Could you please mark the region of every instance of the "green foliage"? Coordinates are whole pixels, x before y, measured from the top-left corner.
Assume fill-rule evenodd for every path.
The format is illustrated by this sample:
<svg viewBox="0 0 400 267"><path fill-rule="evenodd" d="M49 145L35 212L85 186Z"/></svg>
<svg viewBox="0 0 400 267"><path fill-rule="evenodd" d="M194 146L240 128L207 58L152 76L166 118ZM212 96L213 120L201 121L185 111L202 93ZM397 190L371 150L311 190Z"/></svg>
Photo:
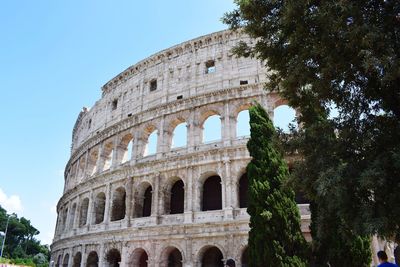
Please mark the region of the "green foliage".
<svg viewBox="0 0 400 267"><path fill-rule="evenodd" d="M301 232L300 227L300 217L298 209L294 199L294 193L292 189L284 185L289 173L287 166L276 146L277 136L273 125L266 112L259 104L249 109L250 119L251 136L247 146L252 158L251 162L247 165L247 174L249 178L249 206L247 210L250 215L249 250L249 262L251 267L272 266L307 266L306 255L306 251L307 245Z"/></svg>
<svg viewBox="0 0 400 267"><path fill-rule="evenodd" d="M23 217L18 218L16 214L7 215L7 212L0 205L0 231L5 232L6 225L8 216L10 217L5 245L3 253L4 257L10 258L12 263L32 266L36 266L33 260L34 256L39 254L44 256L46 261L41 265L48 265L48 261L50 257L50 251L48 245L41 245L39 241L33 237L39 234L39 232L35 227L31 225L30 221Z"/></svg>
<svg viewBox="0 0 400 267"><path fill-rule="evenodd" d="M257 40L251 47L241 42L234 51L239 55L256 57L264 61L271 72L267 86L269 90L280 92L292 107L300 111L298 122L303 127L291 137L283 147L299 153L303 158L294 168L293 180L314 204L312 211L313 224L312 228L314 255L332 263L352 251L354 259L362 258L367 249L364 243L368 236L375 234L400 242L400 172L400 1L392 0L335 1L295 0L236 0L237 9L225 15L224 21L234 28L239 28ZM368 266L366 258L355 266ZM338 114L334 117L329 115L335 110ZM334 252L342 246L342 252Z"/></svg>

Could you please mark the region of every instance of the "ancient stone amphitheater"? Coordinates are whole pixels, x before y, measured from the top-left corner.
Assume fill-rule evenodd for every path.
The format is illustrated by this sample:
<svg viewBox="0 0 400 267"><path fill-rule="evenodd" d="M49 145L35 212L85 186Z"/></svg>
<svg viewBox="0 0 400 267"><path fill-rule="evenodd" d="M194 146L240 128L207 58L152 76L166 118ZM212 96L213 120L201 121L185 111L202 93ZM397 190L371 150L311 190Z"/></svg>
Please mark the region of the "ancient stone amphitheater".
<svg viewBox="0 0 400 267"><path fill-rule="evenodd" d="M238 118L256 101L262 104L272 116L276 107L285 103L275 94L268 93L262 88L267 75L263 64L255 59L235 57L230 50L239 41L252 42L249 38L239 33L222 31L194 39L162 51L128 68L103 86L101 99L90 109L84 108L79 115L73 130L71 157L65 169L65 189L57 207L58 217L51 257L53 266L159 266L172 267L223 266L227 260L234 260L237 266L247 266L247 245L249 216L246 211L247 201L247 179L245 169L250 159L246 146L248 135L239 136ZM302 218L302 227L305 237L309 238L308 227L310 218L307 204L299 204ZM210 132L213 140L206 139Z"/></svg>

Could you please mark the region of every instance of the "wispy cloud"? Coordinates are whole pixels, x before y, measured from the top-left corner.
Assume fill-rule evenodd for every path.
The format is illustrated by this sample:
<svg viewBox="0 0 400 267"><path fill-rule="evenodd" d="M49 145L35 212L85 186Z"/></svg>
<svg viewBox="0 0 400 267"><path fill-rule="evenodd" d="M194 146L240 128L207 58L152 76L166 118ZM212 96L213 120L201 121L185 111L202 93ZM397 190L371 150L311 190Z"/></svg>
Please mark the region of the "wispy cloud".
<svg viewBox="0 0 400 267"><path fill-rule="evenodd" d="M18 213L22 212L23 209L21 200L19 196L17 195L6 196L8 195L0 188L0 204L3 208L7 210L8 213Z"/></svg>

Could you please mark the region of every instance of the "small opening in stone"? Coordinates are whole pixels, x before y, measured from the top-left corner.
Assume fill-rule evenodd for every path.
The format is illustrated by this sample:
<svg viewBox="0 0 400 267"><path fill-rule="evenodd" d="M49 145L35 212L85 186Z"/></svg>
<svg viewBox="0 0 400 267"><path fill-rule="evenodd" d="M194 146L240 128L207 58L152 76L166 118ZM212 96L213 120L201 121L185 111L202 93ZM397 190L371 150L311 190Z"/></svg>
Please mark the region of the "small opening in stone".
<svg viewBox="0 0 400 267"><path fill-rule="evenodd" d="M131 117L132 115L132 113L130 113L126 116Z"/></svg>
<svg viewBox="0 0 400 267"><path fill-rule="evenodd" d="M155 91L157 88L157 81L158 80L154 79L150 81L150 91Z"/></svg>
<svg viewBox="0 0 400 267"><path fill-rule="evenodd" d="M117 108L118 104L118 99L114 99L112 102L112 110L115 110Z"/></svg>
<svg viewBox="0 0 400 267"><path fill-rule="evenodd" d="M178 101L179 99L183 99L183 95L178 95L180 96L177 96Z"/></svg>
<svg viewBox="0 0 400 267"><path fill-rule="evenodd" d="M240 80L240 85L244 85L248 84L248 81L246 80Z"/></svg>
<svg viewBox="0 0 400 267"><path fill-rule="evenodd" d="M215 65L215 61L214 60L210 60L206 62L205 65L206 68L205 73L207 74L211 73L215 73L216 69Z"/></svg>

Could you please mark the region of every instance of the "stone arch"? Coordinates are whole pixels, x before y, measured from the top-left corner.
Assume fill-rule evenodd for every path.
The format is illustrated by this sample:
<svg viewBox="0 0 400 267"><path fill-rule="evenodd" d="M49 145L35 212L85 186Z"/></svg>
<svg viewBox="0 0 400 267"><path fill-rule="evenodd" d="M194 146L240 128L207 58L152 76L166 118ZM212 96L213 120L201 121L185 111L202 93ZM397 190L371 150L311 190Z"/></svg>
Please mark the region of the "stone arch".
<svg viewBox="0 0 400 267"><path fill-rule="evenodd" d="M87 170L86 171L89 176L95 175L93 174L97 172L97 163L99 155L99 151L98 147L94 147L89 150L89 152L87 166Z"/></svg>
<svg viewBox="0 0 400 267"><path fill-rule="evenodd" d="M65 255L63 259L63 262L62 267L68 267L69 261L69 254L68 253L66 254Z"/></svg>
<svg viewBox="0 0 400 267"><path fill-rule="evenodd" d="M148 253L142 248L136 248L132 253L130 257L130 261L129 266L136 267L148 267Z"/></svg>
<svg viewBox="0 0 400 267"><path fill-rule="evenodd" d="M119 267L121 262L121 254L119 250L114 248L108 251L106 255L106 266L109 267Z"/></svg>
<svg viewBox="0 0 400 267"><path fill-rule="evenodd" d="M171 138L171 148L187 147L187 125L186 121L184 121L179 123L174 127L170 140Z"/></svg>
<svg viewBox="0 0 400 267"><path fill-rule="evenodd" d="M247 171L240 176L238 184L238 190L239 204L239 208L247 208L248 206L248 189L249 181L248 183Z"/></svg>
<svg viewBox="0 0 400 267"><path fill-rule="evenodd" d="M132 157L133 149L133 135L130 133L126 133L121 139L120 143L118 147L118 153L117 151L118 158L118 162L123 163L130 161Z"/></svg>
<svg viewBox="0 0 400 267"><path fill-rule="evenodd" d="M81 266L82 256L81 252L77 252L74 257L73 260L72 267L79 267Z"/></svg>
<svg viewBox="0 0 400 267"><path fill-rule="evenodd" d="M153 125L148 125L148 126L144 128L143 134L143 138L142 138L144 142L143 149L143 157L145 157L151 155L156 154L158 149L158 129Z"/></svg>
<svg viewBox="0 0 400 267"><path fill-rule="evenodd" d="M126 192L124 187L119 187L114 191L113 195L113 199L111 212L111 216L110 220L112 221L116 221L121 220L125 218L126 210Z"/></svg>
<svg viewBox="0 0 400 267"><path fill-rule="evenodd" d="M277 103L275 103L272 118L273 123L275 127L280 128L285 132L289 132L289 124L294 124L292 125L296 126L295 120L296 116L296 111L288 105L286 101L277 101Z"/></svg>
<svg viewBox="0 0 400 267"><path fill-rule="evenodd" d="M237 113L236 120L236 129L235 134L236 132L236 138L243 137L249 137L250 135L250 122L249 111L248 109L244 109Z"/></svg>
<svg viewBox="0 0 400 267"><path fill-rule="evenodd" d="M89 204L89 198L84 198L81 203L80 209L79 220L79 227L81 227L87 224L87 219Z"/></svg>
<svg viewBox="0 0 400 267"><path fill-rule="evenodd" d="M152 189L152 185L148 182L142 182L138 187L138 188L135 194L135 199L134 203L135 211L134 213L135 217L147 217L151 215L152 209L151 211L152 201Z"/></svg>
<svg viewBox="0 0 400 267"><path fill-rule="evenodd" d="M113 159L114 149L114 145L112 141L106 141L106 142L103 148L102 155L103 161L104 159L103 165L101 170L104 171L109 170L111 167L113 163L112 161Z"/></svg>
<svg viewBox="0 0 400 267"><path fill-rule="evenodd" d="M78 175L81 179L82 178L85 176L85 170L86 160L84 156L82 156L79 158L79 162Z"/></svg>
<svg viewBox="0 0 400 267"><path fill-rule="evenodd" d="M62 259L62 255L59 255L57 259L56 265L54 266L59 267L61 266Z"/></svg>
<svg viewBox="0 0 400 267"><path fill-rule="evenodd" d="M203 180L201 187L201 211L214 210L218 210L222 209L222 179L218 174L214 173L205 173L202 179L200 179L200 184Z"/></svg>
<svg viewBox="0 0 400 267"><path fill-rule="evenodd" d="M62 215L63 213L62 218L62 231L65 231L66 229L67 223L68 207L66 207L63 212Z"/></svg>
<svg viewBox="0 0 400 267"><path fill-rule="evenodd" d="M222 138L222 132L221 113L217 111L213 110L208 110L201 114L200 118L201 126L201 141L202 143L206 143L220 141Z"/></svg>
<svg viewBox="0 0 400 267"><path fill-rule="evenodd" d="M183 265L183 257L182 250L181 250L174 246L169 246L163 250L160 257L160 267L182 267Z"/></svg>
<svg viewBox="0 0 400 267"><path fill-rule="evenodd" d="M86 267L98 267L99 262L99 258L97 252L95 251L91 251L88 256L87 259L86 263Z"/></svg>
<svg viewBox="0 0 400 267"><path fill-rule="evenodd" d="M74 222L76 213L77 205L76 203L73 203L71 210L70 216L69 219L69 229L73 229L74 227Z"/></svg>
<svg viewBox="0 0 400 267"><path fill-rule="evenodd" d="M224 267L224 264L223 259L224 259L222 251L218 246L208 245L207 245L200 250L198 254L198 261L202 264L199 266L204 267Z"/></svg>
<svg viewBox="0 0 400 267"><path fill-rule="evenodd" d="M185 185L182 179L178 178L172 180L170 184L167 196L168 198L168 202L166 202L166 209L167 213L172 214L180 214L184 212L185 196Z"/></svg>
<svg viewBox="0 0 400 267"><path fill-rule="evenodd" d="M96 196L94 204L94 224L98 224L103 222L104 221L105 207L106 200L106 196L104 192L99 192Z"/></svg>

